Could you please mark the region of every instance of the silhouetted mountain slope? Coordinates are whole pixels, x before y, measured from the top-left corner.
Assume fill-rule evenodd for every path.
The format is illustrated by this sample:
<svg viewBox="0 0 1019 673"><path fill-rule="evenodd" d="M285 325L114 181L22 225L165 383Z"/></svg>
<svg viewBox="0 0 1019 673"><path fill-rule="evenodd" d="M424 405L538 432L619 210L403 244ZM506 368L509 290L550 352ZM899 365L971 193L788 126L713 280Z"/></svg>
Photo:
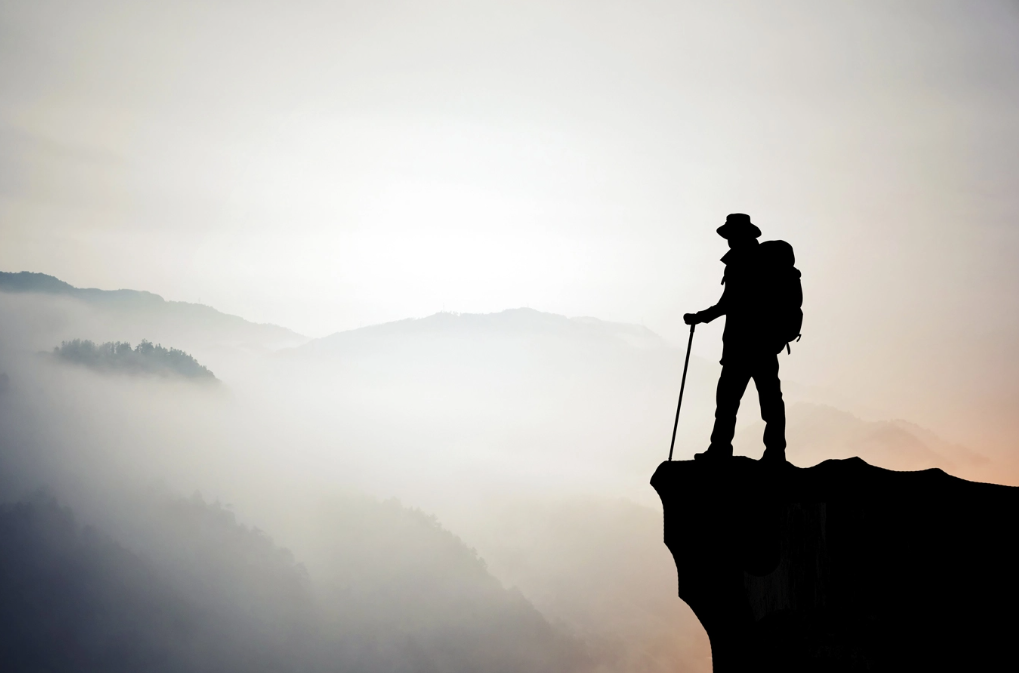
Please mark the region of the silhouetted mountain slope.
<svg viewBox="0 0 1019 673"><path fill-rule="evenodd" d="M1019 624L1014 608L1019 593L1013 578L1019 554L1013 534L1019 511L1019 488L963 481L934 468L918 472L893 472L870 466L858 458L826 461L812 468L773 467L741 457L719 463L669 461L660 465L651 482L661 497L665 513L664 539L677 565L680 595L693 609L710 636L715 672L766 670L811 671L997 670L1014 657L1014 634Z"/></svg>
<svg viewBox="0 0 1019 673"><path fill-rule="evenodd" d="M165 300L154 293L132 290L107 290L76 288L54 277L39 273L22 272L16 273L0 272L0 298L4 299L1 306L9 321L16 322L4 337L18 346L47 351L63 341L78 338L100 341L139 341L146 339L155 342L172 343L193 352L207 352L225 348L248 350L270 350L297 345L306 341L305 337L279 326L253 323L236 316L225 314L205 305Z"/></svg>
<svg viewBox="0 0 1019 673"><path fill-rule="evenodd" d="M233 539L219 540L219 546L234 553L229 568L216 567L205 554L192 557L189 565L212 582L188 582L128 550L93 529L79 527L68 509L58 506L52 499L40 498L0 508L0 624L0 669L7 671L269 671L294 669L292 656L301 653L289 641L300 634L300 614L311 615L311 598L305 577L265 542L238 546ZM244 589L260 591L260 596L248 596L249 607L264 613L246 612L224 600L233 588L252 577L257 581ZM239 578L229 570L246 570L247 577Z"/></svg>
<svg viewBox="0 0 1019 673"><path fill-rule="evenodd" d="M443 671L498 670L577 670L591 663L575 642L553 629L519 592L504 590L489 572L484 561L458 538L442 528L435 517L404 507L394 500L383 501L356 497L336 499L324 510L320 523L329 527L317 536L323 548L318 560L310 566L313 574L332 590L331 601L339 607L347 630L363 645L363 655L389 661L390 670L406 669L406 663L391 654L399 642L413 642L428 670Z"/></svg>
<svg viewBox="0 0 1019 673"><path fill-rule="evenodd" d="M488 575L479 559L433 520L395 504L353 499L335 511L335 553L331 589L323 589L289 554L260 533L237 524L233 513L195 498L142 508L148 528L134 532L132 551L93 529L78 527L70 511L45 496L0 508L0 670L6 671L407 671L568 671L584 669L588 661L576 645L553 630L520 596L505 591Z"/></svg>

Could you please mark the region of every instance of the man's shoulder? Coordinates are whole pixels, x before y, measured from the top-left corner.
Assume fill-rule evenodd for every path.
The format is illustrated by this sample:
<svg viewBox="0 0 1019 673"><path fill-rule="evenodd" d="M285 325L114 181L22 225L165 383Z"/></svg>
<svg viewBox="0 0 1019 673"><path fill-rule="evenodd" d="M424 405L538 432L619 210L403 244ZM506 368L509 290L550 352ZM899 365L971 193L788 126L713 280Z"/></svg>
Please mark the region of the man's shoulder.
<svg viewBox="0 0 1019 673"><path fill-rule="evenodd" d="M727 271L731 268L746 268L754 265L761 259L760 250L760 245L756 245L752 247L740 249L731 249L720 259L726 266Z"/></svg>

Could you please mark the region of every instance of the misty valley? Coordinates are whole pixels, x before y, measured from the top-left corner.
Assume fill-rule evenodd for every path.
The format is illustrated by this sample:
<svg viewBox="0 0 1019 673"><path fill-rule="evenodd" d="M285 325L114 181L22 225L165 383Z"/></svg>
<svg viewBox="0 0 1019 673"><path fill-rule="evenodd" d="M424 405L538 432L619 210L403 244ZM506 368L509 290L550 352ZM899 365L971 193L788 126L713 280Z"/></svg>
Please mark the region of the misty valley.
<svg viewBox="0 0 1019 673"><path fill-rule="evenodd" d="M647 478L665 457L683 352L645 328L588 318L569 318L522 308L484 315L441 313L311 339L277 326L255 324L202 305L171 302L146 292L79 289L43 274L2 273L0 291L0 669L64 671L663 671L712 669L707 638L693 613L676 596L676 569L662 541L662 513ZM935 467L978 478L995 468L986 458L905 420L866 420L790 387L789 391L789 459L800 466L857 454L875 465L904 470ZM676 452L684 460L704 447L710 427L718 364L694 358ZM761 422L743 417L736 440L737 453L760 456Z"/></svg>

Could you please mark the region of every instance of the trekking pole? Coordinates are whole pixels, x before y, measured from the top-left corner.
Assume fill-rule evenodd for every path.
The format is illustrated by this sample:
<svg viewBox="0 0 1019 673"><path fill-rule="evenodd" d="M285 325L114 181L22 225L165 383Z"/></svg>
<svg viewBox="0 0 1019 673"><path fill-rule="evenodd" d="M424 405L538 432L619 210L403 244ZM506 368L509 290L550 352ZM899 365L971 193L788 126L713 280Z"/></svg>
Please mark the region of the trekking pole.
<svg viewBox="0 0 1019 673"><path fill-rule="evenodd" d="M685 383L694 333L695 324L690 324L690 331L685 359L678 404L674 424L668 460L672 461L673 452L677 429L679 416L685 387Z"/></svg>

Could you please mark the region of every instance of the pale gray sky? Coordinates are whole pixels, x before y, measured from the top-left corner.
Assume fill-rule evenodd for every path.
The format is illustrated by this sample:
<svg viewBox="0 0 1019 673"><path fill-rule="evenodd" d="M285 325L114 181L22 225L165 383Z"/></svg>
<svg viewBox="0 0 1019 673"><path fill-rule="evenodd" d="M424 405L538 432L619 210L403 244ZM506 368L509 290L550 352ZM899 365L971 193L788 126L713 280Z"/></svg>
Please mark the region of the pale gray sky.
<svg viewBox="0 0 1019 673"><path fill-rule="evenodd" d="M728 212L749 212L768 237L785 238L796 247L806 291L805 341L786 367L791 376L921 421L963 410L968 424L994 418L996 441L1014 437L1019 373L1014 347L1019 337L1019 226L1019 8L1007 1L819 2L102 2L0 1L0 269L43 271L79 286L144 289L320 336L340 329L445 310L484 312L519 306L644 324L675 341L683 341L682 312L704 308L718 296L724 242L713 233ZM697 341L704 355L717 348L719 325L711 325Z"/></svg>

